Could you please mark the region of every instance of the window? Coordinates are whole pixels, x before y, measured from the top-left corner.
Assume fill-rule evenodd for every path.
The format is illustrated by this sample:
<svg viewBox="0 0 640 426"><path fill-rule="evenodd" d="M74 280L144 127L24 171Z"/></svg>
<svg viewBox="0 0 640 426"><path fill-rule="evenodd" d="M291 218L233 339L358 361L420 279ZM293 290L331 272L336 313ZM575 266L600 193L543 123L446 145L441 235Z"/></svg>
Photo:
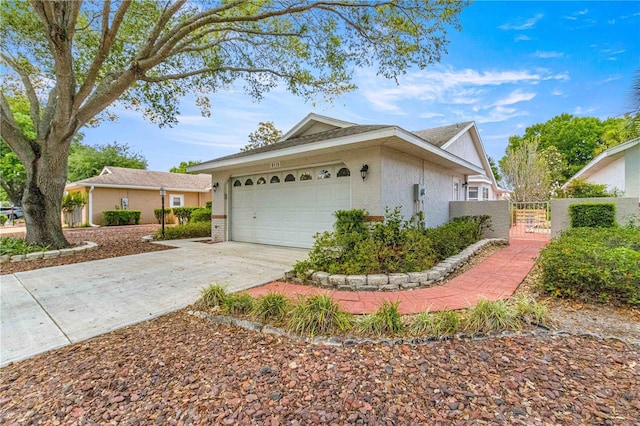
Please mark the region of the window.
<svg viewBox="0 0 640 426"><path fill-rule="evenodd" d="M482 190L482 199L485 200L489 200L489 189L485 187L483 187Z"/></svg>
<svg viewBox="0 0 640 426"><path fill-rule="evenodd" d="M270 180L271 185L272 184L276 183L280 183L280 178L277 176L272 176Z"/></svg>
<svg viewBox="0 0 640 426"><path fill-rule="evenodd" d="M247 179L245 182L245 186L250 186L254 184L252 180L253 179Z"/></svg>
<svg viewBox="0 0 640 426"><path fill-rule="evenodd" d="M300 176L300 181L303 181L312 180L312 176L311 174L307 172L302 172Z"/></svg>
<svg viewBox="0 0 640 426"><path fill-rule="evenodd" d="M264 177L260 177L257 181L256 183L257 185L261 185L266 184L266 179Z"/></svg>
<svg viewBox="0 0 640 426"><path fill-rule="evenodd" d="M459 192L460 184L459 180L455 179L454 178L453 187L453 199L454 201L458 201L459 199Z"/></svg>
<svg viewBox="0 0 640 426"><path fill-rule="evenodd" d="M328 170L324 169L321 169L317 176L317 179L329 179L331 178L331 174Z"/></svg>
<svg viewBox="0 0 640 426"><path fill-rule="evenodd" d="M478 200L478 187L476 186L472 186L468 187L468 200Z"/></svg>
<svg viewBox="0 0 640 426"><path fill-rule="evenodd" d="M234 184L233 185L234 187L238 187L243 185L242 184L240 180L235 180Z"/></svg>
<svg viewBox="0 0 640 426"><path fill-rule="evenodd" d="M349 177L350 175L350 171L348 168L344 168L344 167L340 169L337 174L337 177Z"/></svg>
<svg viewBox="0 0 640 426"><path fill-rule="evenodd" d="M289 173L285 178L284 181L287 182L292 182L296 180L295 176L293 174Z"/></svg>
<svg viewBox="0 0 640 426"><path fill-rule="evenodd" d="M170 200L170 204L171 208L176 207L183 207L184 205L184 195L178 194L171 194L169 198Z"/></svg>

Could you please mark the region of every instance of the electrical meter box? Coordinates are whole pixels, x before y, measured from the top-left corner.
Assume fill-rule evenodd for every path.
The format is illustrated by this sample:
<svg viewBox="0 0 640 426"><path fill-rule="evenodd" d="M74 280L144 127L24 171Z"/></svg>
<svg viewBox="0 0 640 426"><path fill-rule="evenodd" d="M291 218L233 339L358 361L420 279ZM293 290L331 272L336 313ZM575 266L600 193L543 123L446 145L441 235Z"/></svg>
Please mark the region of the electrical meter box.
<svg viewBox="0 0 640 426"><path fill-rule="evenodd" d="M420 184L414 184L414 201L420 201L424 199L426 192L424 185Z"/></svg>

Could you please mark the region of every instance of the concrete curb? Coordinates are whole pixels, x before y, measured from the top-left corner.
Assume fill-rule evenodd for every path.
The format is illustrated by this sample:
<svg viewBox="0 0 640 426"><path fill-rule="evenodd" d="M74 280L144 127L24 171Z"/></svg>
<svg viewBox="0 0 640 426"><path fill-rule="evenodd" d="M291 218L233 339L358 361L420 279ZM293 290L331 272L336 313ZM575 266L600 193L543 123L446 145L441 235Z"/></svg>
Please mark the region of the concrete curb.
<svg viewBox="0 0 640 426"><path fill-rule="evenodd" d="M0 256L0 264L9 262L13 262L34 260L54 258L65 256L74 255L81 252L97 249L98 244L88 241L83 241L81 245L70 248L56 250L42 251L25 254L15 255L4 255Z"/></svg>

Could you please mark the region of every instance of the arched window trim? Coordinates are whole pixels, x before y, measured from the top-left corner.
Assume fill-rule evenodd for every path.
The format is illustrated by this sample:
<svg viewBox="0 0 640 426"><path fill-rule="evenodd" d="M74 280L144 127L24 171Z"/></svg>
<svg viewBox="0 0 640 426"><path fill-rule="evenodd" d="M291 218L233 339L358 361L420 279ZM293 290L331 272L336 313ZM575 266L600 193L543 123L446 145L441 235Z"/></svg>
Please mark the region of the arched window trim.
<svg viewBox="0 0 640 426"><path fill-rule="evenodd" d="M347 167L343 167L338 170L337 175L338 178L343 177L349 177L350 175L350 171Z"/></svg>
<svg viewBox="0 0 640 426"><path fill-rule="evenodd" d="M234 182L233 186L236 187L240 187L242 186L242 182L238 179L237 178Z"/></svg>
<svg viewBox="0 0 640 426"><path fill-rule="evenodd" d="M280 183L281 181L279 177L280 176L275 175L271 177L269 183L271 184Z"/></svg>
<svg viewBox="0 0 640 426"><path fill-rule="evenodd" d="M266 184L267 181L266 180L264 177L259 177L256 182L256 185L262 185Z"/></svg>
<svg viewBox="0 0 640 426"><path fill-rule="evenodd" d="M254 184L252 179L248 178L245 182L244 186L250 186Z"/></svg>
<svg viewBox="0 0 640 426"><path fill-rule="evenodd" d="M295 182L296 180L296 178L294 174L290 173L288 173L284 180L284 182Z"/></svg>

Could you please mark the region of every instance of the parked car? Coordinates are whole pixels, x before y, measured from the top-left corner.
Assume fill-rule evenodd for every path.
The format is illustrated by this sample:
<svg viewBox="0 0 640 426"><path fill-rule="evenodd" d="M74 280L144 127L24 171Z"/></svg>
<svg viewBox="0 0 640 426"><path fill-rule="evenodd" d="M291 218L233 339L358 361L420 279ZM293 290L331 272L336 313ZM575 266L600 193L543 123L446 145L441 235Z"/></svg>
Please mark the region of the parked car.
<svg viewBox="0 0 640 426"><path fill-rule="evenodd" d="M14 206L10 206L8 207L0 207L0 214L7 216L8 220L13 220L21 218L24 216L23 212L21 207Z"/></svg>

